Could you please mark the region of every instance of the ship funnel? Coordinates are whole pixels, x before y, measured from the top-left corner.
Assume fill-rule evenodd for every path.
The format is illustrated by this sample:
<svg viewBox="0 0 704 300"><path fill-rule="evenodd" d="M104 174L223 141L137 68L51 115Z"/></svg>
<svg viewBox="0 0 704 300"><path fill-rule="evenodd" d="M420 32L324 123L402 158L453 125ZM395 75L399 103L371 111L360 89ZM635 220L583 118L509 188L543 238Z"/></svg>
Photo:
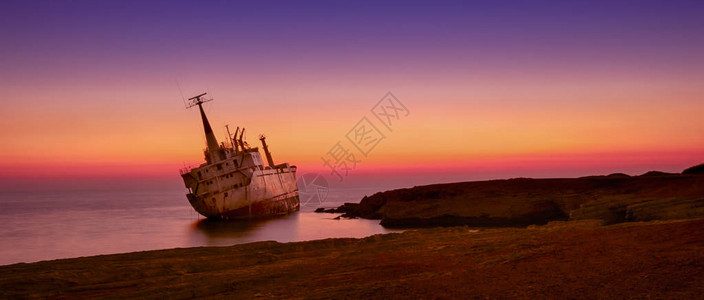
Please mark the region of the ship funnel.
<svg viewBox="0 0 704 300"><path fill-rule="evenodd" d="M265 141L265 137L266 138L263 134L259 136L259 140L260 139L266 156L268 163L271 168L274 168L274 163L271 154Z"/></svg>

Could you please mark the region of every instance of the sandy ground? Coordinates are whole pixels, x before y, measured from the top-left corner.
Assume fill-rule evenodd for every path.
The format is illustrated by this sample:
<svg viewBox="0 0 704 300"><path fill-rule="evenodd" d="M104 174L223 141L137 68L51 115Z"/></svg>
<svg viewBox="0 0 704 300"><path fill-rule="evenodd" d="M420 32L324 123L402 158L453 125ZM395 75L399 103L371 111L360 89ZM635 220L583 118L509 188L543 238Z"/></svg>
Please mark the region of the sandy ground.
<svg viewBox="0 0 704 300"><path fill-rule="evenodd" d="M484 229L457 227L410 230L400 234L379 235L361 239L336 239L291 243L262 242L228 247L210 247L166 250L59 260L0 267L0 297L117 298L187 298L191 297L284 298L590 298L594 299L655 298L700 299L704 296L704 219L684 221L660 221L600 226L598 221L553 222L547 225L524 228Z"/></svg>

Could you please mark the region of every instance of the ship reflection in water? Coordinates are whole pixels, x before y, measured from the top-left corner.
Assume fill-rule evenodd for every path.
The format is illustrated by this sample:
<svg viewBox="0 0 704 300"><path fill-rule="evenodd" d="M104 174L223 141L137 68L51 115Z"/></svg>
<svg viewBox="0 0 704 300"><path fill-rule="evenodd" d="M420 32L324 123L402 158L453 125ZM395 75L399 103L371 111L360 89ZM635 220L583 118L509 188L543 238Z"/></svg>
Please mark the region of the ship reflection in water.
<svg viewBox="0 0 704 300"><path fill-rule="evenodd" d="M349 219L333 220L338 215L330 214L322 214L310 212L297 212L287 216L276 218L244 220L220 220L202 219L193 223L191 237L191 244L211 246L222 246L252 242L273 240L280 242L290 242L329 238L334 237L353 237L358 238L378 234L395 232L380 226L378 220Z"/></svg>

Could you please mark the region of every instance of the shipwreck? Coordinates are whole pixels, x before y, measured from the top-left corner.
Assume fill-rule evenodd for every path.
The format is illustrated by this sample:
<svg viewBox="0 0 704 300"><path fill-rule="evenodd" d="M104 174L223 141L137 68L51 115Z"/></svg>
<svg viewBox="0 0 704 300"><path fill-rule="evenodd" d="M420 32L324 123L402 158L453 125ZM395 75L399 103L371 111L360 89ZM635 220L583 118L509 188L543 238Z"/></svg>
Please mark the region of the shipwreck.
<svg viewBox="0 0 704 300"><path fill-rule="evenodd" d="M296 167L287 163L275 164L263 135L259 136L267 161L265 165L257 147L251 147L243 138L246 129L237 127L234 137L227 126L227 142L218 143L201 104L213 100L204 98L207 92L189 99L188 108L197 106L200 112L206 139L206 146L204 150L205 162L196 167L187 167L180 170L180 174L188 191L187 198L192 207L200 214L208 218L219 219L234 219L264 217L283 215L297 211L300 205L296 180Z"/></svg>

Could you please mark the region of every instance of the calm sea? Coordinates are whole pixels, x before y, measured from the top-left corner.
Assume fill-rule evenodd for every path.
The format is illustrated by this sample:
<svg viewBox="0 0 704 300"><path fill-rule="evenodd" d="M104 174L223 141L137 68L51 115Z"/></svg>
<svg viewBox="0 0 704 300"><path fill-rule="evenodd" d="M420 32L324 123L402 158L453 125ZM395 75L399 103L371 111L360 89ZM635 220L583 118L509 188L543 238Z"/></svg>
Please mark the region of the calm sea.
<svg viewBox="0 0 704 300"><path fill-rule="evenodd" d="M188 203L182 188L141 189L137 190L67 190L23 192L0 192L0 265L85 256L182 247L211 246L224 246L259 241L272 240L280 242L302 241L335 237L362 237L391 231L378 225L378 221L357 219L349 220L333 220L336 215L313 213L314 209L321 206L334 207L345 202L357 202L364 196L382 190L378 188L363 188L330 189L321 204L319 199L315 198L302 207L301 211L284 217L259 221L221 222L206 221L193 210Z"/></svg>

